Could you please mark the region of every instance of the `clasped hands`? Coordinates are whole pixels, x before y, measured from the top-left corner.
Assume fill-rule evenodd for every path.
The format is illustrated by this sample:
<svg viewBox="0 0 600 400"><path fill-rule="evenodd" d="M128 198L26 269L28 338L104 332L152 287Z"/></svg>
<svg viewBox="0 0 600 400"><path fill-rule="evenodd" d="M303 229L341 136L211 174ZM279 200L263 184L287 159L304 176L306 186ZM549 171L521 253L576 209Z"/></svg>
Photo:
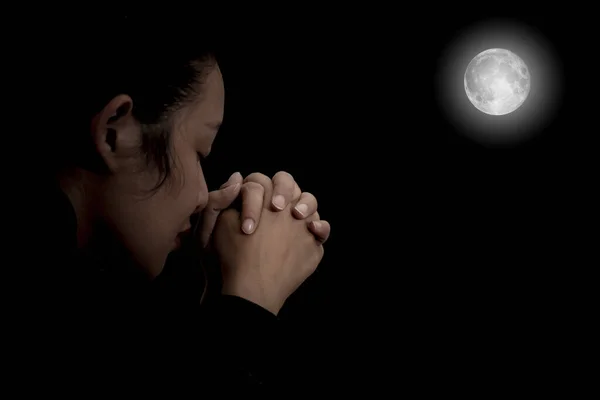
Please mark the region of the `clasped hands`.
<svg viewBox="0 0 600 400"><path fill-rule="evenodd" d="M280 171L272 179L260 173L252 173L244 179L236 172L217 190L209 193L208 204L203 211L199 237L202 246L207 247L210 243L219 259L223 276L223 294L235 295L256 303L275 314L279 312L285 301L316 268L323 257L323 244L329 237L331 228L328 222L320 219L317 200L312 194L302 191L289 173ZM241 212L230 207L239 196L241 197Z"/></svg>

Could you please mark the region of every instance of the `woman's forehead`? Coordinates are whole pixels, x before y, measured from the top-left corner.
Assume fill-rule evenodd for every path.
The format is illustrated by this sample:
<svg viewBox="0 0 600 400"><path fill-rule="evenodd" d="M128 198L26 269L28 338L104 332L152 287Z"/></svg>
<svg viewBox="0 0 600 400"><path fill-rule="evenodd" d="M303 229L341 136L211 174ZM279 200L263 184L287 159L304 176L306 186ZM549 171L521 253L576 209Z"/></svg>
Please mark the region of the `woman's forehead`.
<svg viewBox="0 0 600 400"><path fill-rule="evenodd" d="M181 111L181 122L188 124L197 124L199 123L214 126L220 124L222 120L224 109L224 87L222 77L217 68L212 68L210 73L205 79L200 92L196 101L189 101Z"/></svg>

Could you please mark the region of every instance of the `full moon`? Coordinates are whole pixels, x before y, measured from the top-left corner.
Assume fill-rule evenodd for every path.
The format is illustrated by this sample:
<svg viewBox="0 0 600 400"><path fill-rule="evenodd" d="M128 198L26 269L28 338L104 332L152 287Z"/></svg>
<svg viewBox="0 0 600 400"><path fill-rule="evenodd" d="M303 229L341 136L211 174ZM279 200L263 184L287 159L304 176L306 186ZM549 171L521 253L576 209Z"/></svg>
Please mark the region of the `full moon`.
<svg viewBox="0 0 600 400"><path fill-rule="evenodd" d="M495 48L483 51L474 57L468 65L464 77L464 85L467 96L472 104L479 110L490 115L503 115L511 113L520 107L527 98L530 90L530 77L528 68L520 57L508 50Z"/></svg>

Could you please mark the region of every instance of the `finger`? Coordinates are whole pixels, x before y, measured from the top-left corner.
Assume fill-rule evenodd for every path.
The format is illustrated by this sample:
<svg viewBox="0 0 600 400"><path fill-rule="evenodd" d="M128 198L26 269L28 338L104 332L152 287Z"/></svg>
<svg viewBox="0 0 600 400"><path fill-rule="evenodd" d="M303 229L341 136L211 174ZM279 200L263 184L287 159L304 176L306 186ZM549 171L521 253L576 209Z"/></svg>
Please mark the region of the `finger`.
<svg viewBox="0 0 600 400"><path fill-rule="evenodd" d="M331 231L331 227L329 223L323 219L319 221L313 221L308 224L308 229L315 237L319 242L324 243L328 240Z"/></svg>
<svg viewBox="0 0 600 400"><path fill-rule="evenodd" d="M301 196L302 192L297 183L295 181L294 184L294 189L292 197L292 203L296 203Z"/></svg>
<svg viewBox="0 0 600 400"><path fill-rule="evenodd" d="M243 179L240 172L235 173L217 190L210 192L208 202L206 208L210 208L210 211L220 211L229 207L234 202L238 195Z"/></svg>
<svg viewBox="0 0 600 400"><path fill-rule="evenodd" d="M220 189L224 189L230 186L234 185L238 183L240 184L243 183L243 178L240 172L234 172L229 178L223 185L221 185Z"/></svg>
<svg viewBox="0 0 600 400"><path fill-rule="evenodd" d="M242 230L245 234L250 234L254 232L260 220L260 216L263 208L265 188L261 184L254 182L248 182L243 184L241 189L242 201L242 212L241 214Z"/></svg>
<svg viewBox="0 0 600 400"><path fill-rule="evenodd" d="M240 212L232 208L227 208L219 213L217 219L215 226L211 235L211 239L205 247L210 251L215 251L215 241L219 241L219 235L223 233L224 230L238 229L237 227L239 224Z"/></svg>
<svg viewBox="0 0 600 400"><path fill-rule="evenodd" d="M231 206L239 193L238 189L240 188L243 178L239 172L236 172L230 176L230 178L217 190L209 192L209 198L204 209L209 207L213 208L224 209ZM197 208L196 213L204 210L200 208Z"/></svg>
<svg viewBox="0 0 600 400"><path fill-rule="evenodd" d="M317 200L315 196L308 192L303 192L300 197L292 212L294 216L298 219L303 219L311 215L317 211L318 205Z"/></svg>
<svg viewBox="0 0 600 400"><path fill-rule="evenodd" d="M264 198L262 203L261 203L263 207L269 209L271 208L270 204L272 196L273 190L273 186L271 178L263 174L259 173L252 173L244 179L243 183L247 183L252 182L259 184L264 188Z"/></svg>
<svg viewBox="0 0 600 400"><path fill-rule="evenodd" d="M319 211L315 211L315 212L307 217L304 218L304 219L307 223L315 221L319 221L320 220L320 216L318 212Z"/></svg>
<svg viewBox="0 0 600 400"><path fill-rule="evenodd" d="M232 186L209 193L209 201L207 207L203 210L202 217L202 223L199 235L202 246L206 247L210 240L211 235L218 218L221 211L225 209L233 202L240 192L240 184L238 183Z"/></svg>
<svg viewBox="0 0 600 400"><path fill-rule="evenodd" d="M293 197L295 186L295 181L291 174L283 171L278 171L274 176L272 181L273 183L273 193L271 203L274 209L278 211L282 211L291 201Z"/></svg>
<svg viewBox="0 0 600 400"><path fill-rule="evenodd" d="M239 177L239 182L235 183L236 179L226 182L230 186L225 186L221 189L209 193L209 199L207 204L202 213L202 221L200 229L199 236L202 246L205 247L209 243L211 235L220 212L230 206L240 193L241 181L241 174ZM233 185L230 181L234 182Z"/></svg>

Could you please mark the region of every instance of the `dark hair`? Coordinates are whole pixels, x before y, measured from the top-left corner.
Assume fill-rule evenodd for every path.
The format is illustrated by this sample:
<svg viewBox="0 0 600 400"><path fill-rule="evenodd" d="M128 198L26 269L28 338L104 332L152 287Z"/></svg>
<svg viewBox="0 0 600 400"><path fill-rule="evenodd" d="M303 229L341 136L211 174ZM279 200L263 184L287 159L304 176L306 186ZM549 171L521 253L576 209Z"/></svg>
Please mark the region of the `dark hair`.
<svg viewBox="0 0 600 400"><path fill-rule="evenodd" d="M170 137L173 113L200 96L204 78L216 62L214 47L208 37L207 30L201 30L179 19L177 28L164 22L157 24L153 20L130 15L102 20L102 26L83 27L78 30L79 43L68 39L62 46L68 55L61 60L68 62L63 67L63 91L67 88L73 103L66 128L54 142L60 146L53 153L53 166L56 172L76 166L102 173L102 163L94 148L89 132L92 120L112 98L123 93L129 95L133 101L132 114L142 127L142 137L141 150L145 156L148 166L156 167L161 175L155 189L159 188L170 176L173 159L170 150ZM186 32L184 27L193 28L193 32Z"/></svg>

